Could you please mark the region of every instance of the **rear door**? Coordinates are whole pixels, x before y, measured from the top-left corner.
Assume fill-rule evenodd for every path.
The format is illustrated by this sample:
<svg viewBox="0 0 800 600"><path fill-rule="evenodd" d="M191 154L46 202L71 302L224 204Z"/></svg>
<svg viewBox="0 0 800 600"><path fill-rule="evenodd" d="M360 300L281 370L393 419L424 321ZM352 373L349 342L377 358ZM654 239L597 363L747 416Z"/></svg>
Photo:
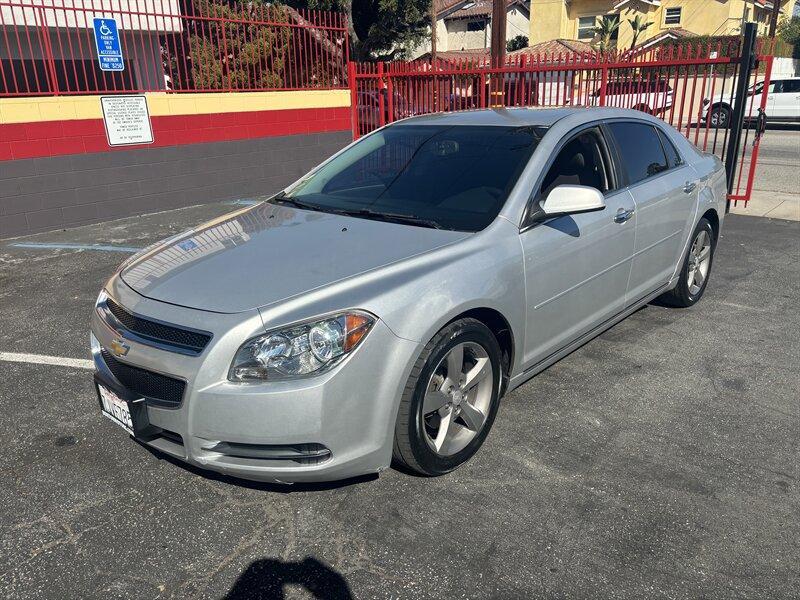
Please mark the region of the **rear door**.
<svg viewBox="0 0 800 600"><path fill-rule="evenodd" d="M686 164L665 133L649 122L620 120L608 123L627 181L628 189L636 205L636 237L626 302L631 304L669 282L680 257L685 230L694 210L697 192L695 171Z"/></svg>

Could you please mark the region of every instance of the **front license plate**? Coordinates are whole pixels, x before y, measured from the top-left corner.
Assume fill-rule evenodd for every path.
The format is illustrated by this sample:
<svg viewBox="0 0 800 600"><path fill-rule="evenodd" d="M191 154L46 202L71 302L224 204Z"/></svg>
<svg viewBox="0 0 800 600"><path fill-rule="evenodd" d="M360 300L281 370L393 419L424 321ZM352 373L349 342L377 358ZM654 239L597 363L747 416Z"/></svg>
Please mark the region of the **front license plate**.
<svg viewBox="0 0 800 600"><path fill-rule="evenodd" d="M134 427L129 402L120 398L116 393L100 384L96 384L100 398L102 411L103 415L122 427L130 434L134 435Z"/></svg>

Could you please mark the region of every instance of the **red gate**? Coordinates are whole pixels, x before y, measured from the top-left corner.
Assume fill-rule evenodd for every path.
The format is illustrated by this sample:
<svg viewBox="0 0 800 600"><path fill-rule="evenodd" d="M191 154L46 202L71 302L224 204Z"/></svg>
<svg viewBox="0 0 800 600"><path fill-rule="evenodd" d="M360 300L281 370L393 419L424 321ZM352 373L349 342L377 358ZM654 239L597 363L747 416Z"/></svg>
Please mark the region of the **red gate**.
<svg viewBox="0 0 800 600"><path fill-rule="evenodd" d="M741 70L741 40L737 38L725 42L675 45L602 56L594 52L578 54L530 54L522 50L508 56L504 67L492 67L488 57L430 62L349 63L354 139L396 120L425 113L494 107L612 106L637 109L656 115L676 128L698 147L717 155L725 162L734 111L737 84ZM739 201L747 202L751 195L772 65L772 56L759 55L759 65L749 77L748 99L744 106L744 125L729 198L734 204ZM493 105L489 89L502 89L502 96Z"/></svg>

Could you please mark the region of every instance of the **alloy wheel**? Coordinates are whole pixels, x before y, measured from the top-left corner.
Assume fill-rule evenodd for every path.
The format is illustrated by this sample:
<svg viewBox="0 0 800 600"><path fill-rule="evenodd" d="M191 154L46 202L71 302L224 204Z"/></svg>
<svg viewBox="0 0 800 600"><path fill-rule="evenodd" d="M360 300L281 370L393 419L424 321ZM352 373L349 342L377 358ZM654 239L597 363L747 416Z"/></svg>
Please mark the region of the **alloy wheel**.
<svg viewBox="0 0 800 600"><path fill-rule="evenodd" d="M440 456L452 456L465 448L482 430L491 406L494 381L494 370L488 353L484 347L474 342L465 342L456 345L448 351L434 370L426 387L422 408L424 437L430 448Z"/></svg>
<svg viewBox="0 0 800 600"><path fill-rule="evenodd" d="M694 296L700 292L707 277L710 268L712 241L710 236L706 230L701 230L695 238L689 252L687 284L690 295Z"/></svg>

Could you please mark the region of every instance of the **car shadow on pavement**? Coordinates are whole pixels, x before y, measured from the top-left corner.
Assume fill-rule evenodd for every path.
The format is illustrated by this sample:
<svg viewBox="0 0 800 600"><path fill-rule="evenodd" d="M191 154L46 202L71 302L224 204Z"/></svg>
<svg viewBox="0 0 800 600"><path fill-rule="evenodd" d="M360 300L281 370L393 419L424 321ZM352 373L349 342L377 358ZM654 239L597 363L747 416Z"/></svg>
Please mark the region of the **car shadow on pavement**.
<svg viewBox="0 0 800 600"><path fill-rule="evenodd" d="M134 441L158 459L165 461L194 475L210 480L217 481L243 488L271 492L282 493L323 491L341 488L373 481L379 477L377 473L335 481L310 483L276 483L253 481L226 475L191 465L151 447L139 440L134 439Z"/></svg>
<svg viewBox="0 0 800 600"><path fill-rule="evenodd" d="M260 559L253 562L238 578L230 590L221 600L241 600L250 599L281 600L285 598L285 586L290 585L304 588L315 598L330 600L352 600L353 596L346 580L341 574L313 557L307 557L302 560L286 562L278 559Z"/></svg>

